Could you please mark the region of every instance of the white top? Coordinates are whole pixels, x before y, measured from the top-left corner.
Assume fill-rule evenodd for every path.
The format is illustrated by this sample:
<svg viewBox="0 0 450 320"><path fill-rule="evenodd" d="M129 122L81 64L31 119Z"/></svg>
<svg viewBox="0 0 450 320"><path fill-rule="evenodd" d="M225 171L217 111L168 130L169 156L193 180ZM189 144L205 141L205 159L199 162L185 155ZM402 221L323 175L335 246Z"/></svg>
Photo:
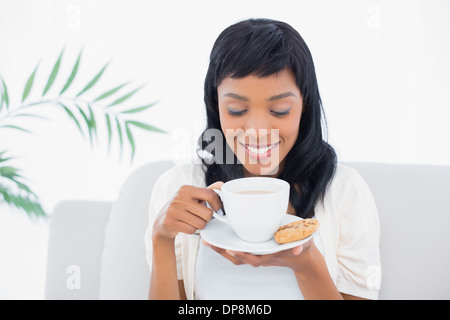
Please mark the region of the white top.
<svg viewBox="0 0 450 320"><path fill-rule="evenodd" d="M203 245L200 240L195 269L195 277L194 298L200 300L245 300L249 299L258 300L303 300L304 298L299 288L294 274L291 269L284 267L261 267L255 268L249 265L235 265L227 259L210 248ZM323 249L319 234L315 233L313 237L315 243L319 251L323 254Z"/></svg>
<svg viewBox="0 0 450 320"><path fill-rule="evenodd" d="M379 238L380 234L378 212L371 192L367 185L356 170L339 164L333 179L327 188L323 202L318 202L315 208L315 214L320 224L318 232L323 248L323 253L330 275L339 291L345 293L369 299L378 299L378 286L371 278L376 270L379 274L381 270L379 247ZM162 174L155 184L152 193L149 206L149 225L145 236L147 261L151 269L152 250L151 235L154 220L162 208L182 185L192 185L200 187L206 187L201 164L178 164ZM175 240L178 279L184 280L187 299L195 299L196 287L196 263L199 250L203 254L198 235L189 235L180 233ZM245 299L253 299L259 292L250 292Z"/></svg>

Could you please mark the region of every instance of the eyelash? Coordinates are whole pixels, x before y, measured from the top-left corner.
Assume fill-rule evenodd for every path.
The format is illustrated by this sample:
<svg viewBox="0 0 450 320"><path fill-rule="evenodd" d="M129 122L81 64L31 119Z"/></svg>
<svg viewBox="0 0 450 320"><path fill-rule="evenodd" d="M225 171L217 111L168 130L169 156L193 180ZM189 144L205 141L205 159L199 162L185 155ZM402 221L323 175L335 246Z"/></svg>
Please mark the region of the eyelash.
<svg viewBox="0 0 450 320"><path fill-rule="evenodd" d="M281 112L279 112L271 111L272 114L277 117L282 117L287 115L291 112L288 110L287 111ZM230 115L235 116L240 116L244 114L247 110L237 111L228 110Z"/></svg>
<svg viewBox="0 0 450 320"><path fill-rule="evenodd" d="M282 112L278 112L270 111L277 117L282 117L287 115L291 112L288 110L286 111Z"/></svg>
<svg viewBox="0 0 450 320"><path fill-rule="evenodd" d="M228 110L230 115L235 116L239 116L243 115L246 111L247 110L237 111Z"/></svg>

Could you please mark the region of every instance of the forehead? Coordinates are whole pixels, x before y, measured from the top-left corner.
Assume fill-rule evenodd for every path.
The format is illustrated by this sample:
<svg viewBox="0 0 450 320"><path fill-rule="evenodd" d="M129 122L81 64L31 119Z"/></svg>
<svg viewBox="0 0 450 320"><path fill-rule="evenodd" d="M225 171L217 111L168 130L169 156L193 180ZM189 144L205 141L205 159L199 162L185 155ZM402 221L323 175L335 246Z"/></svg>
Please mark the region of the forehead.
<svg viewBox="0 0 450 320"><path fill-rule="evenodd" d="M264 97L278 94L284 91L293 91L299 95L301 94L297 86L293 72L287 69L285 69L277 73L264 77L259 77L254 75L250 75L242 78L236 78L226 77L217 88L218 92L219 98L227 93L234 93L250 97L254 95L259 97L264 96Z"/></svg>

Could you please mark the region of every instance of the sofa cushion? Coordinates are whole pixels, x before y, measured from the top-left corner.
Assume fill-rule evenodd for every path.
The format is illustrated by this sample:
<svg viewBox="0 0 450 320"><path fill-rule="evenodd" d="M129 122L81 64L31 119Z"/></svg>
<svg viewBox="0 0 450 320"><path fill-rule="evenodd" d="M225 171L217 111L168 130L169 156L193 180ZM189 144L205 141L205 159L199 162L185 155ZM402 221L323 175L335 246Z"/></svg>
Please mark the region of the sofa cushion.
<svg viewBox="0 0 450 320"><path fill-rule="evenodd" d="M111 210L105 232L105 241L101 264L100 289L99 295L100 299L147 299L150 275L149 269L146 260L144 237L148 222L148 207L153 185L159 176L174 164L169 161L163 161L144 165L134 171L125 182L121 189L120 193Z"/></svg>
<svg viewBox="0 0 450 320"><path fill-rule="evenodd" d="M99 295L100 262L103 249L105 228L112 206L112 202L96 201L84 201L66 200L58 203L51 214L47 264L47 269L45 295L45 299L50 300L56 299L61 300L98 299Z"/></svg>

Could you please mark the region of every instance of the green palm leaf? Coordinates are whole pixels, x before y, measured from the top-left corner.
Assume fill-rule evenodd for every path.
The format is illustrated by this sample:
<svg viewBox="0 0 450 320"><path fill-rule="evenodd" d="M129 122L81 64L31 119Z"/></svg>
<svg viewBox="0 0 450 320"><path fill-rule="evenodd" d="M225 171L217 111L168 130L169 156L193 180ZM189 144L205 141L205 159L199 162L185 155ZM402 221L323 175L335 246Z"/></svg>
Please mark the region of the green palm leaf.
<svg viewBox="0 0 450 320"><path fill-rule="evenodd" d="M3 155L8 151L2 151L4 152L0 152L0 163L3 162L5 162L9 160L14 159L10 157L11 158L3 158Z"/></svg>
<svg viewBox="0 0 450 320"><path fill-rule="evenodd" d="M94 101L98 101L106 98L114 94L115 93L127 84L130 82L126 82L104 93L95 99L94 100Z"/></svg>
<svg viewBox="0 0 450 320"><path fill-rule="evenodd" d="M104 72L106 68L109 64L109 61L99 72L82 90L77 94L77 97L81 95L93 87L98 81Z"/></svg>
<svg viewBox="0 0 450 320"><path fill-rule="evenodd" d="M59 105L63 107L63 109L68 115L75 123L80 132L84 139L84 134L80 124L78 120L70 109L63 104L59 102L58 103Z"/></svg>
<svg viewBox="0 0 450 320"><path fill-rule="evenodd" d="M149 131L164 133L168 133L165 131L160 129L145 123L140 122L136 121L129 120L125 122L128 124L130 124L135 126L146 130Z"/></svg>
<svg viewBox="0 0 450 320"><path fill-rule="evenodd" d="M20 114L15 114L10 117L13 118L22 117L26 117L37 118L43 120L51 120L47 117L43 117L45 116L35 114L27 113L18 113Z"/></svg>
<svg viewBox="0 0 450 320"><path fill-rule="evenodd" d="M148 105L146 105L139 107L135 108L120 112L126 114L133 113L137 113L145 110L155 105L158 102L155 102Z"/></svg>
<svg viewBox="0 0 450 320"><path fill-rule="evenodd" d="M0 184L0 204L5 203L9 205L12 205L19 209L24 211L30 216L43 217L47 216L46 212L45 212L34 193L24 192L24 195L19 193L15 194L4 185Z"/></svg>
<svg viewBox="0 0 450 320"><path fill-rule="evenodd" d="M89 116L90 116L89 120L90 124L90 126L92 129L93 133L97 136L97 126L94 113L92 108L88 103Z"/></svg>
<svg viewBox="0 0 450 320"><path fill-rule="evenodd" d="M3 88L0 84L0 114L3 108L4 102L5 101L3 92ZM1 80L1 76L0 78Z"/></svg>
<svg viewBox="0 0 450 320"><path fill-rule="evenodd" d="M122 132L121 125L118 119L116 117L116 125L118 133L120 145L120 155L122 158L123 150L123 137Z"/></svg>
<svg viewBox="0 0 450 320"><path fill-rule="evenodd" d="M144 86L141 86L139 87L125 95L117 99L108 106L109 107L111 107L119 104L127 100L128 99L143 87Z"/></svg>
<svg viewBox="0 0 450 320"><path fill-rule="evenodd" d="M82 108L77 104L75 104L83 118L86 124L88 130L91 146L93 145L93 141L92 130L91 122L89 118Z"/></svg>
<svg viewBox="0 0 450 320"><path fill-rule="evenodd" d="M127 136L131 147L131 161L133 161L135 153L135 148L136 150L135 143L135 142L131 131L129 127L128 123L125 123L125 127Z"/></svg>
<svg viewBox="0 0 450 320"><path fill-rule="evenodd" d="M46 85L43 92L42 96L45 96L48 91L52 86L58 73L60 66L62 58L64 51L64 49L63 49L60 54L52 70Z"/></svg>
<svg viewBox="0 0 450 320"><path fill-rule="evenodd" d="M24 102L26 98L27 98L31 90L34 80L37 69L38 69L39 63L38 64L34 70L33 72L28 79L26 83L22 97L22 102Z"/></svg>
<svg viewBox="0 0 450 320"><path fill-rule="evenodd" d="M16 108L9 110L10 99L4 79L0 76L0 109L2 113L0 129L11 129L31 133L20 120L24 117L47 119L33 110L39 111L36 106L48 104L55 105L62 109L76 126L84 139L87 130L89 134L89 139L92 147L94 142L94 137L98 139L97 130L101 127L97 117L102 113L105 118L108 137L108 152L110 151L113 135L117 134L120 146L120 157L122 158L125 141L129 143L131 151L131 160L133 160L136 152L136 141L133 135L133 126L152 132L166 133L165 131L149 124L138 121L125 119L125 115L133 115L144 111L154 106L156 102L135 107L126 106L130 98L143 88L143 85L123 93L121 91L129 82L124 82L98 95L95 99L78 98L95 86L103 75L110 62L106 63L84 87L73 97L62 96L72 85L78 75L83 49L81 49L70 73L59 93L59 97L52 99L44 99L23 103L29 98L34 85L36 76L40 63L38 62L25 84L21 98L22 104ZM46 214L40 204L37 196L24 180L21 171L7 163L13 158L5 156L5 150L0 155L0 206L4 203L15 206L31 215L41 216ZM63 47L50 73L42 92L42 97L46 96L54 86L61 68L62 61L65 51ZM115 112L108 108L120 105L124 107ZM108 98L113 102L102 102ZM99 101L103 106L95 104ZM8 122L2 122L8 118ZM32 107L33 111L27 109ZM118 133L113 133L116 129Z"/></svg>
<svg viewBox="0 0 450 320"><path fill-rule="evenodd" d="M29 215L42 216L46 216L46 214L39 203L38 197L31 189L31 188L22 181L19 181L23 178L20 174L21 170L9 165L0 166L0 205L3 203L14 206L24 211ZM4 157L6 151L0 152L0 164L8 161L13 158Z"/></svg>
<svg viewBox="0 0 450 320"><path fill-rule="evenodd" d="M8 91L5 83L2 77L0 77L1 83L0 90L1 96L0 107L0 111L2 110L3 106L4 105L5 105L7 110L9 109L9 100Z"/></svg>
<svg viewBox="0 0 450 320"><path fill-rule="evenodd" d="M13 125L1 125L0 128L8 128L17 130L31 134L33 133L29 130L25 129L24 128Z"/></svg>
<svg viewBox="0 0 450 320"><path fill-rule="evenodd" d="M79 54L75 64L70 75L60 93L60 95L64 93L70 86L74 79L77 73L79 66L82 53L82 49Z"/></svg>
<svg viewBox="0 0 450 320"><path fill-rule="evenodd" d="M110 117L108 113L105 114L105 115L107 127L108 133L108 153L109 151L111 146L112 134L112 128L111 121Z"/></svg>
<svg viewBox="0 0 450 320"><path fill-rule="evenodd" d="M11 179L11 181L15 182L20 191L21 190L22 190L26 192L31 195L37 196L25 183L21 182L16 179Z"/></svg>
<svg viewBox="0 0 450 320"><path fill-rule="evenodd" d="M21 171L19 169L9 166L2 166L4 167L0 167L0 176L10 179L17 177L20 177L20 174L17 173Z"/></svg>

